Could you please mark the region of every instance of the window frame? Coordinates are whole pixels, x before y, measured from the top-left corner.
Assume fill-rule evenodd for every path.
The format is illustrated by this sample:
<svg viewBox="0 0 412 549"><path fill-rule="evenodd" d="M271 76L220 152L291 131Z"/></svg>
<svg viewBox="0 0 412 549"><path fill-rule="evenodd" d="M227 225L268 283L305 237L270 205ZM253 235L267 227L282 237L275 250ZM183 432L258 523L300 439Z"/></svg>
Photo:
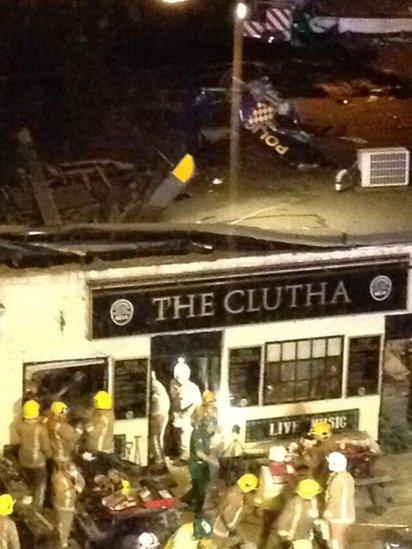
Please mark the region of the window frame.
<svg viewBox="0 0 412 549"><path fill-rule="evenodd" d="M151 370L150 357L146 356L125 356L127 357L118 358L112 357L112 391L111 391L113 398L113 410L115 414L115 421L123 421L144 420L149 418L150 410L151 375ZM116 407L116 363L135 361L138 360L146 360L146 380L145 409L145 415L137 415L131 418L123 417L117 417L118 410Z"/></svg>
<svg viewBox="0 0 412 549"><path fill-rule="evenodd" d="M257 344L253 345L248 345L232 347L228 348L227 361L227 381L228 391L230 395L230 386L231 362L230 357L232 351L237 351L245 349L260 349L259 358L259 373L257 391L257 403L246 406L234 405L231 407L240 408L249 408L263 405L263 395L264 363L264 350L262 344Z"/></svg>
<svg viewBox="0 0 412 549"><path fill-rule="evenodd" d="M345 336L341 334L327 336L307 338L272 341L264 343L262 373L260 378L261 386L259 393L261 394L261 400L260 405L267 406L283 405L323 400L330 400L343 398L344 386L344 378L345 366L344 362L345 352ZM301 399L296 399L296 384L300 381L297 376L298 350L298 346L299 342L310 341L310 355L308 360L313 360L313 342L316 340L325 340L326 344L326 351L328 348L329 340L340 338L340 355L331 355L325 354L323 358L326 366L328 356L335 356L339 357L339 374L335 377L339 379L340 387L339 396L322 397L320 396ZM294 376L293 380L284 383L293 384L293 400L281 400L275 403L269 403L265 402L265 383L268 360L268 346L276 344L280 345L280 359L277 364L282 364L283 345L288 343L294 343L295 347L294 372ZM312 369L311 367L309 379L300 380L309 382L309 393L312 387L312 383L315 378L312 374ZM281 374L280 372L280 385L282 385ZM269 364L274 364L274 362L269 362Z"/></svg>
<svg viewBox="0 0 412 549"><path fill-rule="evenodd" d="M345 388L345 398L359 398L380 396L382 392L383 374L384 358L385 338L383 334L374 332L362 335L352 335L347 338L347 358ZM349 392L349 382L348 384L350 373L350 346L352 340L366 338L371 338L374 337L379 338L378 368L377 375L377 391L372 393L367 393L363 395L350 395Z"/></svg>

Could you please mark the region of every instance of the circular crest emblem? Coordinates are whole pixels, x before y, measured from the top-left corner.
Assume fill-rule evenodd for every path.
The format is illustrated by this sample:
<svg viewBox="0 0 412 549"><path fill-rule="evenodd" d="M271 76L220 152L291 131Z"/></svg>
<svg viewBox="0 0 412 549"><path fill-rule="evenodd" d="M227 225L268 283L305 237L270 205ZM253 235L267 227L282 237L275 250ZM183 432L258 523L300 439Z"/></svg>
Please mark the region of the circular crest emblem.
<svg viewBox="0 0 412 549"><path fill-rule="evenodd" d="M384 275L381 275L374 277L370 284L370 293L373 299L377 301L383 301L388 298L391 293L392 289L392 282L390 278Z"/></svg>
<svg viewBox="0 0 412 549"><path fill-rule="evenodd" d="M129 300L125 299L118 299L111 305L110 310L110 315L111 319L116 325L121 326L127 325L132 319L134 314L134 309L133 305Z"/></svg>

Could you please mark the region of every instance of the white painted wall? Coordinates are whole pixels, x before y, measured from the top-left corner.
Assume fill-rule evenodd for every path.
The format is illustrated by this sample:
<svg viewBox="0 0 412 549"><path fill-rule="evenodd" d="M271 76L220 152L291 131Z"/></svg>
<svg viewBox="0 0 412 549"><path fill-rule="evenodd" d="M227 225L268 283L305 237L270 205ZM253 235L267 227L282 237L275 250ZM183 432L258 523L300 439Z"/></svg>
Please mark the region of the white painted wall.
<svg viewBox="0 0 412 549"><path fill-rule="evenodd" d="M13 412L18 411L22 393L23 375L23 363L98 358L122 359L136 357L150 357L150 338L145 336L92 341L86 339L88 315L87 306L88 300L87 273L77 270L62 272L56 271L43 273L27 272L14 277L3 277L0 289L0 301L5 307L0 338L1 360L1 374L0 397L3 404L0 420L0 446L9 442L9 425L13 419ZM135 435L141 435L141 444L140 451L143 461L146 457L147 420L136 419L116 422L115 433L126 433L128 442L134 442ZM65 323L64 327L60 326L61 316ZM10 433L13 442L13 433Z"/></svg>
<svg viewBox="0 0 412 549"><path fill-rule="evenodd" d="M347 358L349 337L368 335L384 335L384 314L363 314L351 317L341 316L317 319L312 319L233 327L227 329L225 333L222 364L228 364L229 349L234 348L263 345L268 342L331 336L345 336L343 379L346 380L347 372ZM241 427L241 434L244 442L246 419L271 418L294 415L308 414L360 408L360 429L367 431L374 439L378 437L380 396L373 396L355 397L277 405L259 406L240 408L233 408L227 411L225 425L228 432L235 423ZM227 371L223 371L221 403L222 408L228 408L228 378Z"/></svg>
<svg viewBox="0 0 412 549"><path fill-rule="evenodd" d="M114 359L137 357L150 357L150 336L136 336L92 341L87 338L90 310L88 282L105 284L151 277L156 280L168 275L175 275L221 271L225 269L229 271L290 265L297 268L299 264L318 261L346 259L364 259L410 252L412 247L397 245L329 252L276 254L268 256L208 259L192 263L182 261L174 264L169 260L157 265L139 265L138 258L134 266L114 266L91 270L77 266L58 267L45 270L3 270L0 276L0 303L5 307L0 319L0 400L2 404L0 418L0 447L14 439L10 429L14 414L18 412L22 391L24 363L107 357ZM320 336L331 334L360 335L383 333L383 315L358 315L354 322L340 317L271 324L251 325L227 329L223 337L222 365L227 364L228 348L257 344L280 339ZM350 400L354 408L362 405L361 428L367 428L372 434L376 434L376 419L379 403L378 397L364 397ZM126 433L129 442L133 442L136 435L140 435L142 443L141 453L144 460L146 456L146 445L147 421L135 419L116 422L116 433ZM289 405L263 408L234 410L236 417L273 417L278 415L295 413ZM347 400L322 401L322 410L336 410L349 408ZM309 414L317 405L313 402L305 405ZM223 389L227 384L227 374L223 368ZM412 310L412 293L410 289L408 310Z"/></svg>

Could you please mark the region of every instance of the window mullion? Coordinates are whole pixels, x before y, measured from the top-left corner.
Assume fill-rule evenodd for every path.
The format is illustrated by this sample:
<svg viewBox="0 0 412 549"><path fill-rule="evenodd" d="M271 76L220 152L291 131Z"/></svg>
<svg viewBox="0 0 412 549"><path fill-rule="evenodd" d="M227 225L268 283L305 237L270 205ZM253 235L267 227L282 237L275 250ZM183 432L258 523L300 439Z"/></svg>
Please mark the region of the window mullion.
<svg viewBox="0 0 412 549"><path fill-rule="evenodd" d="M258 397L258 406L264 406L264 384L266 368L267 345L266 343L261 349L260 366L259 380Z"/></svg>
<svg viewBox="0 0 412 549"><path fill-rule="evenodd" d="M294 402L296 402L297 396L297 365L298 355L297 351L298 345L298 343L295 339L294 346L294 368L293 389L293 398Z"/></svg>

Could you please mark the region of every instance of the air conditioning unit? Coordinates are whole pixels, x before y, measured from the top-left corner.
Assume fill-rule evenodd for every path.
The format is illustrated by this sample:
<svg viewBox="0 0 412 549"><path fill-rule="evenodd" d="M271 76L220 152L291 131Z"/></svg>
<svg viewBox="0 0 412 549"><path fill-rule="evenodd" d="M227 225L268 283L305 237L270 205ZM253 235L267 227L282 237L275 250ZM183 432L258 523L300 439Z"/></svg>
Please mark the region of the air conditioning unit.
<svg viewBox="0 0 412 549"><path fill-rule="evenodd" d="M393 147L389 148L358 149L358 165L361 175L361 186L366 188L404 186L408 185L409 181L409 173L410 153L406 148L400 147L398 148Z"/></svg>

